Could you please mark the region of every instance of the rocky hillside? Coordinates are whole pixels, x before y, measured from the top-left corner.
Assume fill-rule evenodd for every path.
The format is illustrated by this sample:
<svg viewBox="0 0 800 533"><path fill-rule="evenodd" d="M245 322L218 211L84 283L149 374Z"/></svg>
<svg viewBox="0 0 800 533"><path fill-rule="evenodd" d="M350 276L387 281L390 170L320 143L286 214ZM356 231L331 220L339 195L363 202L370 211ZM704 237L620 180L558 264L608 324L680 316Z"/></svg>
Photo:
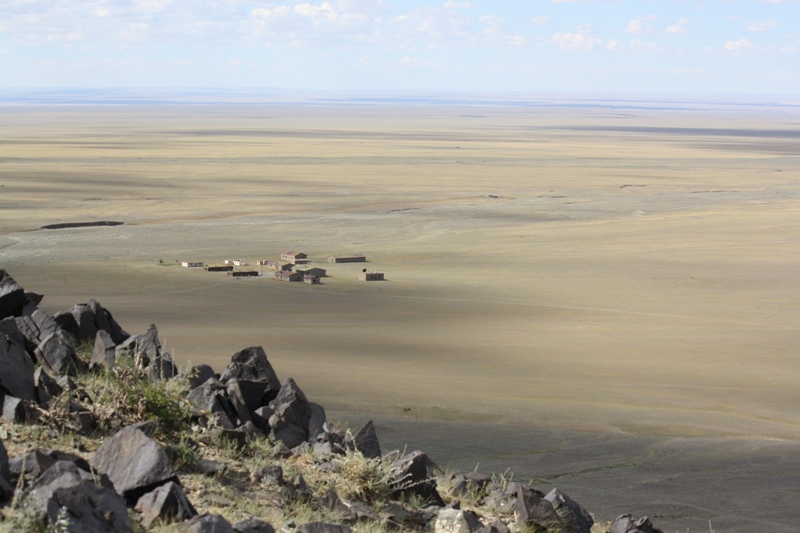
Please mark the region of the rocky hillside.
<svg viewBox="0 0 800 533"><path fill-rule="evenodd" d="M163 531L231 533L323 533L399 531L434 531L438 533L499 533L511 531L591 533L659 533L647 517L635 520L628 514L599 525L592 514L557 488L545 494L506 475L444 473L423 451L401 452L383 450L371 421L355 432L326 420L325 408L310 401L291 377L281 381L260 345L237 351L221 374L205 364L179 370L161 344L154 324L142 335L129 335L100 303L93 300L52 316L38 308L42 295L26 291L0 269L0 398L2 405L0 443L0 531L85 533Z"/></svg>

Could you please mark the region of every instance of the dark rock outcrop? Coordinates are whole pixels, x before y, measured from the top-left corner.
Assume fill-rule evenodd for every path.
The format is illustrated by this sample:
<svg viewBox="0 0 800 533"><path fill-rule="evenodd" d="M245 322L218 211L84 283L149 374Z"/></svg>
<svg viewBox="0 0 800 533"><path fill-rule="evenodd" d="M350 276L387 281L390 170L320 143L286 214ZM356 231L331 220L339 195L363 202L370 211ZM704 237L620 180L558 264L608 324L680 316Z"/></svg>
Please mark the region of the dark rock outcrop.
<svg viewBox="0 0 800 533"><path fill-rule="evenodd" d="M438 513L435 525L435 533L475 533L479 530L484 527L477 515L474 512L456 509L443 509Z"/></svg>
<svg viewBox="0 0 800 533"><path fill-rule="evenodd" d="M202 514L180 524L177 529L183 533L236 533L232 526L226 519L219 515L206 514Z"/></svg>
<svg viewBox="0 0 800 533"><path fill-rule="evenodd" d="M373 422L370 420L357 432L353 438L353 445L356 450L361 453L364 457L372 459L381 457L381 450Z"/></svg>
<svg viewBox="0 0 800 533"><path fill-rule="evenodd" d="M36 400L36 393L34 379L34 364L25 351L23 347L13 342L5 334L0 334L0 393L7 394L26 400Z"/></svg>
<svg viewBox="0 0 800 533"><path fill-rule="evenodd" d="M313 522L301 526L296 529L296 533L351 533L352 529L348 526L318 522Z"/></svg>
<svg viewBox="0 0 800 533"><path fill-rule="evenodd" d="M220 382L212 378L207 381L202 385L193 389L188 396L189 402L199 411L210 417L214 418L219 426L225 429L234 429L235 427L231 414L231 408L225 395L226 387Z"/></svg>
<svg viewBox="0 0 800 533"><path fill-rule="evenodd" d="M56 489L46 504L46 514L49 524L53 525L65 518L68 522L67 532L72 533L127 533L132 531L129 522L125 502L117 493L110 489L96 485L92 480L84 480L78 484L65 488Z"/></svg>
<svg viewBox="0 0 800 533"><path fill-rule="evenodd" d="M8 317L19 316L26 301L24 290L5 270L0 269L0 320Z"/></svg>
<svg viewBox="0 0 800 533"><path fill-rule="evenodd" d="M37 360L49 369L54 375L74 375L80 372L88 369L88 365L81 359L77 355L72 345L70 340L63 331L56 331L42 340L35 351Z"/></svg>
<svg viewBox="0 0 800 533"><path fill-rule="evenodd" d="M610 533L663 533L660 529L654 527L652 523L648 517L643 517L633 521L631 514L625 514L617 517L612 524L610 529Z"/></svg>
<svg viewBox="0 0 800 533"><path fill-rule="evenodd" d="M135 503L141 496L157 487L170 481L177 481L177 477L170 460L161 446L138 429L130 427L126 427L104 442L93 455L91 462L92 466L109 477L117 491L129 501Z"/></svg>
<svg viewBox="0 0 800 533"><path fill-rule="evenodd" d="M271 524L265 521L255 518L249 518L233 525L233 528L236 533L275 533L275 531Z"/></svg>
<svg viewBox="0 0 800 533"><path fill-rule="evenodd" d="M186 370L183 374L188 380L191 390L201 385L212 378L217 378L216 374L211 366L203 364L203 365L194 366Z"/></svg>
<svg viewBox="0 0 800 533"><path fill-rule="evenodd" d="M567 527L558 514L550 501L544 499L542 493L525 486L518 486L514 510L515 520L520 527L524 526L537 528L563 528Z"/></svg>
<svg viewBox="0 0 800 533"><path fill-rule="evenodd" d="M163 522L181 521L190 519L198 514L184 494L180 486L174 482L169 482L145 494L138 499L135 508L141 515L141 523L146 528L150 528L153 522L159 519Z"/></svg>
<svg viewBox="0 0 800 533"><path fill-rule="evenodd" d="M98 330L95 338L93 350L89 368L102 367L108 370L113 370L115 366L116 356L116 346L108 332L102 330Z"/></svg>
<svg viewBox="0 0 800 533"><path fill-rule="evenodd" d="M308 441L310 435L309 426L311 415L311 407L305 395L296 384L292 378L288 378L280 390L276 398L268 406L273 409L274 413L269 420L269 425L276 440L280 440L289 448L293 448L304 442Z"/></svg>
<svg viewBox="0 0 800 533"><path fill-rule="evenodd" d="M34 385L36 392L36 400L42 407L48 407L52 399L58 396L63 392L63 388L58 384L56 380L49 375L43 368L39 367L34 373Z"/></svg>
<svg viewBox="0 0 800 533"><path fill-rule="evenodd" d="M591 533L591 529L594 523L592 516L580 505L558 489L554 487L543 499L549 501L563 521L570 524L571 530L575 533Z"/></svg>
<svg viewBox="0 0 800 533"><path fill-rule="evenodd" d="M433 472L436 466L425 453L418 450L406 455L396 460L392 467L393 484L396 488L395 495L400 496L405 493L412 493L437 506L443 507L444 503L436 488L437 484Z"/></svg>
<svg viewBox="0 0 800 533"><path fill-rule="evenodd" d="M268 360L265 352L261 346L252 346L244 349L236 353L231 357L231 361L219 379L224 383L234 379L242 380L261 381L267 381L265 397L261 404L265 405L274 399L281 387L280 382L274 370Z"/></svg>

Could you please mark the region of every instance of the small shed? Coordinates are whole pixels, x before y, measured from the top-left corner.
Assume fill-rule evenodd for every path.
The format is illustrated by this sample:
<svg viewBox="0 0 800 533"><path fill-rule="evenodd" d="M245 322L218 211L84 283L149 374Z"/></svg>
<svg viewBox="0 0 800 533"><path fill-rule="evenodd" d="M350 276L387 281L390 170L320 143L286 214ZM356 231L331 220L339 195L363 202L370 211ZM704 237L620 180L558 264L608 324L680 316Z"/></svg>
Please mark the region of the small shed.
<svg viewBox="0 0 800 533"><path fill-rule="evenodd" d="M225 266L219 265L215 265L213 266L209 266L205 267L205 270L211 272L228 272L233 271L234 267L231 265Z"/></svg>
<svg viewBox="0 0 800 533"><path fill-rule="evenodd" d="M333 263L345 263L362 262L366 262L366 256L359 254L344 256L329 256L327 259L328 262Z"/></svg>
<svg viewBox="0 0 800 533"><path fill-rule="evenodd" d="M273 270L280 271L284 270L289 271L293 269L293 264L285 261L263 260L259 260L258 264L266 267Z"/></svg>
<svg viewBox="0 0 800 533"><path fill-rule="evenodd" d="M201 261L184 261L180 264L184 267L190 268L203 267L205 262Z"/></svg>
<svg viewBox="0 0 800 533"><path fill-rule="evenodd" d="M293 251L286 251L281 254L281 259L295 265L300 264L304 264L308 263L307 255L305 253Z"/></svg>
<svg viewBox="0 0 800 533"><path fill-rule="evenodd" d="M326 270L318 267L300 266L293 269L297 272L303 273L305 275L311 275L317 277L326 277Z"/></svg>
<svg viewBox="0 0 800 533"><path fill-rule="evenodd" d="M303 278L303 282L309 284L320 284L320 280L317 276L311 275L304 275Z"/></svg>
<svg viewBox="0 0 800 533"><path fill-rule="evenodd" d="M234 277L257 277L259 276L259 272L257 271L231 271L227 274Z"/></svg>
<svg viewBox="0 0 800 533"><path fill-rule="evenodd" d="M368 272L364 271L359 274L359 280L366 281L381 281L385 280L384 273L376 272Z"/></svg>
<svg viewBox="0 0 800 533"><path fill-rule="evenodd" d="M275 278L283 281L298 282L303 280L303 274L297 272L287 271L276 271L275 274Z"/></svg>

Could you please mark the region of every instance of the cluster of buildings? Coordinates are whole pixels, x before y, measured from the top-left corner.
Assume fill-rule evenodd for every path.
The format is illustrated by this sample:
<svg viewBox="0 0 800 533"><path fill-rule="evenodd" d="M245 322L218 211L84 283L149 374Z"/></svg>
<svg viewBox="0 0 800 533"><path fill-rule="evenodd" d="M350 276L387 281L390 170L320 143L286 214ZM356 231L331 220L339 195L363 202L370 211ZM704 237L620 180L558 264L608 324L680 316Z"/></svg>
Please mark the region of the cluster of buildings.
<svg viewBox="0 0 800 533"><path fill-rule="evenodd" d="M279 260L258 260L256 264L274 271L274 277L279 280L293 282L302 282L310 284L320 284L320 278L328 276L326 270L318 267L307 266L309 262L307 254L294 251L287 251L282 253ZM206 271L225 272L234 277L253 277L260 276L259 272L251 270L243 271L235 271L234 267L247 266L247 261L240 259L224 260L224 265L213 265L205 266L203 261L182 261L181 266L189 268L205 268ZM366 262L366 256L357 254L348 256L328 256L327 261L331 263L349 263ZM368 272L365 268L359 275L359 279L363 281L375 281L384 280L384 274L379 272Z"/></svg>

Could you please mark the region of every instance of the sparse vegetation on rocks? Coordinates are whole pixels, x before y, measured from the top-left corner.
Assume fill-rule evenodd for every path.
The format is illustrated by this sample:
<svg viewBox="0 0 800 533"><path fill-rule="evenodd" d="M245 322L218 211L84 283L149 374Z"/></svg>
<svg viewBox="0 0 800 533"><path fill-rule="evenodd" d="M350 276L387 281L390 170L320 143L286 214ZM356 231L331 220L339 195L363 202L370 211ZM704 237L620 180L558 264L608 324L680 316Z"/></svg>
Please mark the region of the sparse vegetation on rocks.
<svg viewBox="0 0 800 533"><path fill-rule="evenodd" d="M205 365L178 371L169 353L162 348L155 325L141 335L128 335L99 303L80 304L55 319L37 308L41 296L26 292L4 271L0 270L0 390L3 400L0 433L0 532L145 532L328 533L402 531L432 531L438 533L501 533L510 531L560 533L659 533L647 518L635 519L626 514L602 526L579 504L556 488L547 495L504 474L446 474L423 452L383 451L371 421L353 433L326 420L324 408L310 401L292 377L281 382L261 346L239 350L221 375Z"/></svg>

